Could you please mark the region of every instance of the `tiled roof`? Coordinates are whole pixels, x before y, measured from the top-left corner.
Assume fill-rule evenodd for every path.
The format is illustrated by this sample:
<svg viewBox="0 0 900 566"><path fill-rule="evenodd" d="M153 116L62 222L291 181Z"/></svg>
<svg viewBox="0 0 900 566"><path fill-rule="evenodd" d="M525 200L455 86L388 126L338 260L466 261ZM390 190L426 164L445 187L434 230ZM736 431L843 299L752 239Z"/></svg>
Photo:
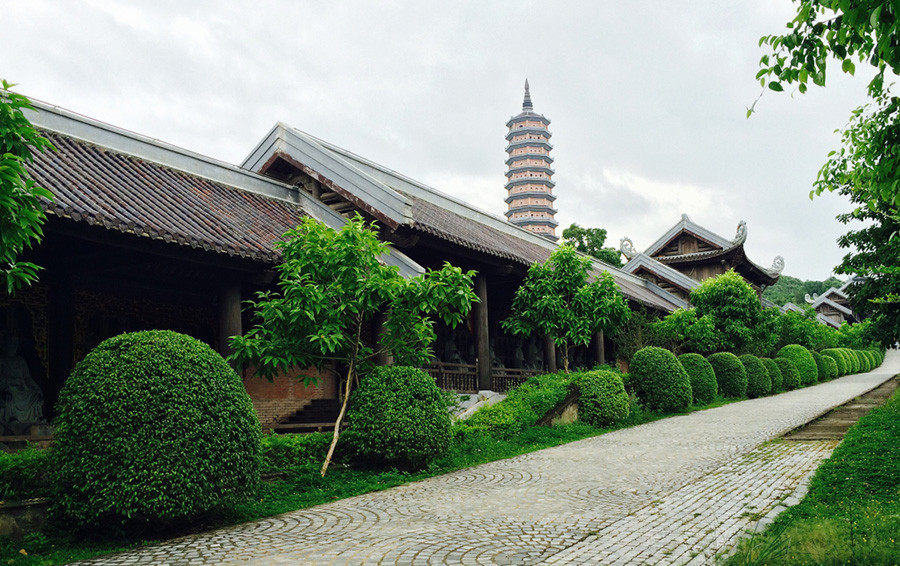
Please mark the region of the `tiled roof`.
<svg viewBox="0 0 900 566"><path fill-rule="evenodd" d="M56 198L44 206L48 214L139 236L267 262L275 262L279 256L272 245L285 231L297 225L300 217L306 215L301 205L256 194L53 132L45 132L45 136L55 145L58 151L38 154L29 169L38 184L50 190Z"/></svg>

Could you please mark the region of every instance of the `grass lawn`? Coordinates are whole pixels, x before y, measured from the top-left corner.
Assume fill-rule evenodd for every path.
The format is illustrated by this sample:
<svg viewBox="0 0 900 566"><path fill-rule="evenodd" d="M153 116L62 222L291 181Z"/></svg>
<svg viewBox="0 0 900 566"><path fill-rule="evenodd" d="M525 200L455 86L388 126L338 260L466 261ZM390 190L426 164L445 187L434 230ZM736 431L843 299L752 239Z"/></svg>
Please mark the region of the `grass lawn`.
<svg viewBox="0 0 900 566"><path fill-rule="evenodd" d="M757 565L844 565L875 566L900 564L900 390L883 406L872 410L853 427L829 459L825 461L812 478L808 494L801 503L781 514L766 531L742 542L733 556L725 562L727 566Z"/></svg>
<svg viewBox="0 0 900 566"><path fill-rule="evenodd" d="M550 427L528 427L522 433L508 440L498 439L488 435L479 435L455 441L447 454L423 471L411 473L394 470L376 470L355 468L338 463L332 466L324 479L319 474L321 461L307 461L286 470L283 478L262 483L254 499L228 511L194 524L191 530L196 532L271 516L388 488L492 461L504 459L546 448L665 418L673 415L646 413L633 406L631 416L613 428L600 429L579 423ZM159 536L141 540L99 542L91 543L50 532L30 535L20 542L0 541L0 564L29 566L61 564L154 543ZM678 415L719 406L738 400L720 398L708 405L693 407ZM181 531L170 536L187 534Z"/></svg>

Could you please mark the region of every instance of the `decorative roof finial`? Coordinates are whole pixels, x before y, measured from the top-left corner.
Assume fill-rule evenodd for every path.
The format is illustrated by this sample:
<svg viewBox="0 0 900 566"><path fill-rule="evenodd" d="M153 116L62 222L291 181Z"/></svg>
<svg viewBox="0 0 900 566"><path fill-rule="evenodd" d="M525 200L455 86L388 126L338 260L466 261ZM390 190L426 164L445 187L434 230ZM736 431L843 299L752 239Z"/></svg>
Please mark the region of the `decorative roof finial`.
<svg viewBox="0 0 900 566"><path fill-rule="evenodd" d="M528 111L532 111L533 107L530 95L529 88L529 83L526 77L525 86L525 91L523 105L523 112Z"/></svg>

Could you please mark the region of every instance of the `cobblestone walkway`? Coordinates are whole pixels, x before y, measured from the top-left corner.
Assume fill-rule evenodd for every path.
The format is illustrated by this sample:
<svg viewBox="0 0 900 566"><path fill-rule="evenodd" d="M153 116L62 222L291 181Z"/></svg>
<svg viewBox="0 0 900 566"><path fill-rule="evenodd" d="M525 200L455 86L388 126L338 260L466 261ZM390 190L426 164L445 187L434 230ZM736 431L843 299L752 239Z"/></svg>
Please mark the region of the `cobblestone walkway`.
<svg viewBox="0 0 900 566"><path fill-rule="evenodd" d="M794 442L768 441L875 387L900 371L900 354L892 352L878 370L763 399L751 400L656 422L370 494L233 527L178 539L150 548L78 563L115 566L126 565L374 565L637 564L713 564L715 554L730 547L744 531L768 520L800 497L811 473L836 445L834 441Z"/></svg>

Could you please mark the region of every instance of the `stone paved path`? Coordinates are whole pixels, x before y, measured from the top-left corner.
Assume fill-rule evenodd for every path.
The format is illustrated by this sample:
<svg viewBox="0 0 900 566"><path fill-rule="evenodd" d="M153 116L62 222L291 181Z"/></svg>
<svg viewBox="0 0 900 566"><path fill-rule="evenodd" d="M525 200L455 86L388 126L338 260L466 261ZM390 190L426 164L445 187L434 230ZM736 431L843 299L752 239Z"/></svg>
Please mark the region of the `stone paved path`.
<svg viewBox="0 0 900 566"><path fill-rule="evenodd" d="M158 546L79 563L99 565L373 565L636 564L713 564L716 553L728 549L745 530L767 521L801 496L810 475L837 443L833 441L803 442L768 441L875 387L900 371L900 353L891 352L878 370L763 399L751 400L664 420L390 489L254 522L170 541Z"/></svg>

